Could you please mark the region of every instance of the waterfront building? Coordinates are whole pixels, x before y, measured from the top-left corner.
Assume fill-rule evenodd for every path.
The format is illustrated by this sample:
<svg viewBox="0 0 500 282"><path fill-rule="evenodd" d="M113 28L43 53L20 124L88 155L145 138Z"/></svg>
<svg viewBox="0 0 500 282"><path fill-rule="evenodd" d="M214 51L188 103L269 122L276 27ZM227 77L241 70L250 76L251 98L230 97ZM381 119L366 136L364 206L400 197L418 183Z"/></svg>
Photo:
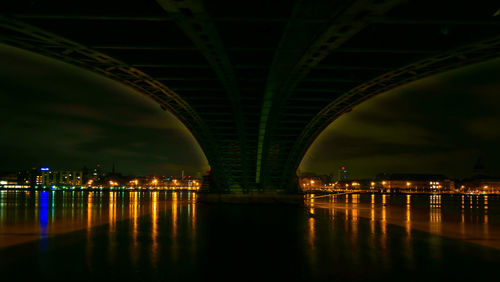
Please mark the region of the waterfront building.
<svg viewBox="0 0 500 282"><path fill-rule="evenodd" d="M325 184L321 177L317 176L308 176L306 177L301 177L299 180L299 184L301 188L305 191L310 191L319 190L323 188L324 188Z"/></svg>
<svg viewBox="0 0 500 282"><path fill-rule="evenodd" d="M482 157L479 157L476 162L473 168L473 177L465 179L460 182L459 190L460 192L475 193L500 193L500 177L496 176L491 176L482 161Z"/></svg>
<svg viewBox="0 0 500 282"><path fill-rule="evenodd" d="M347 182L349 179L349 172L345 166L341 166L338 171L338 182Z"/></svg>
<svg viewBox="0 0 500 282"><path fill-rule="evenodd" d="M33 167L33 168L26 170L18 171L17 176L17 184L22 185L28 186L34 189L37 185L41 185L42 181L42 174L45 172L49 171L50 169L46 167Z"/></svg>
<svg viewBox="0 0 500 282"><path fill-rule="evenodd" d="M401 174L395 173L393 174L379 174L377 177L377 181L374 188L386 192L444 192L453 191L455 188L454 181L442 175L426 174Z"/></svg>
<svg viewBox="0 0 500 282"><path fill-rule="evenodd" d="M17 185L18 183L18 177L16 173L1 173L0 176L0 185Z"/></svg>
<svg viewBox="0 0 500 282"><path fill-rule="evenodd" d="M63 171L44 171L41 176L41 183L37 183L38 185L51 186L53 185L58 186L62 186L66 185L71 186L80 186L84 184L83 171L78 171L67 170Z"/></svg>
<svg viewBox="0 0 500 282"><path fill-rule="evenodd" d="M483 175L479 175L471 178L470 179L466 179L460 182L460 186L459 188L460 192L486 193L500 193L500 177L495 177Z"/></svg>
<svg viewBox="0 0 500 282"><path fill-rule="evenodd" d="M96 164L92 171L92 179L94 182L98 182L102 181L104 176L101 165L100 164Z"/></svg>

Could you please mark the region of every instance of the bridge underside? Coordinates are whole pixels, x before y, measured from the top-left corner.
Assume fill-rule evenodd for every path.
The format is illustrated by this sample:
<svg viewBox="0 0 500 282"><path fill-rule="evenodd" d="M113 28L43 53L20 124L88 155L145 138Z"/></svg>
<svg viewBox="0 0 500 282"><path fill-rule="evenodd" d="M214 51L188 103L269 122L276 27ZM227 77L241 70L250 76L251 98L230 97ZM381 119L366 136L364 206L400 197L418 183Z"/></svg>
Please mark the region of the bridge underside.
<svg viewBox="0 0 500 282"><path fill-rule="evenodd" d="M500 53L498 1L477 1L472 5L459 1L396 0L318 1L263 0L243 1L215 0L208 1L190 0L51 1L5 0L0 5L0 42L26 49L86 68L124 83L151 97L164 109L172 112L189 128L202 147L212 168L214 182L211 191L276 190L294 192L298 189L293 180L296 176L296 170L306 150L322 130L335 119L370 97L407 83L439 72L498 57Z"/></svg>

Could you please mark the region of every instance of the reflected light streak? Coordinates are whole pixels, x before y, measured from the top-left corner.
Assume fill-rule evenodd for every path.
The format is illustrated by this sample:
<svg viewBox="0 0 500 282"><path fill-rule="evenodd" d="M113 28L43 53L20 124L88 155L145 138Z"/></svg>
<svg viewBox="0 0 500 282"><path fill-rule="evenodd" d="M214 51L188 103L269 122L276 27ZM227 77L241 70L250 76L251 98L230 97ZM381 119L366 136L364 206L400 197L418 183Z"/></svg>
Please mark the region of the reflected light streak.
<svg viewBox="0 0 500 282"><path fill-rule="evenodd" d="M440 234L441 232L441 195L431 195L430 198L430 229L431 233L435 233Z"/></svg>
<svg viewBox="0 0 500 282"><path fill-rule="evenodd" d="M116 217L116 196L114 192L110 192L109 195L109 224L110 232L114 232L115 231Z"/></svg>
<svg viewBox="0 0 500 282"><path fill-rule="evenodd" d="M315 199L313 198L312 197L309 201L310 208L309 211L311 215L314 215L315 211L314 207L315 205L315 201L314 203Z"/></svg>
<svg viewBox="0 0 500 282"><path fill-rule="evenodd" d="M178 205L178 194L177 192L173 192L172 197L173 200L172 205L172 237L175 238L177 237L177 223L178 217L177 219Z"/></svg>
<svg viewBox="0 0 500 282"><path fill-rule="evenodd" d="M93 192L89 192L87 198L87 231L90 235L92 224L92 210L93 200L92 198Z"/></svg>
<svg viewBox="0 0 500 282"><path fill-rule="evenodd" d="M411 232L411 208L410 204L408 204L406 210L406 220L405 225L408 236Z"/></svg>
<svg viewBox="0 0 500 282"><path fill-rule="evenodd" d="M358 194L351 194L352 199L352 203L355 204L359 204L359 199L360 195Z"/></svg>
<svg viewBox="0 0 500 282"><path fill-rule="evenodd" d="M6 193L6 191L2 191L4 190L0 191L0 223L2 226L5 220L5 212L6 206L5 208L4 200Z"/></svg>
<svg viewBox="0 0 500 282"><path fill-rule="evenodd" d="M483 232L487 239L489 239L489 225L488 208L488 197L489 196L485 195L483 200L484 202L484 211L483 228Z"/></svg>
<svg viewBox="0 0 500 282"><path fill-rule="evenodd" d="M129 193L130 197L130 204L131 206L129 210L130 216L132 219L132 237L131 252L131 256L134 265L137 265L138 259L138 219L139 215L138 208L138 193L139 192L136 191Z"/></svg>
<svg viewBox="0 0 500 282"><path fill-rule="evenodd" d="M464 237L466 232L465 217L465 211L462 205L461 216L461 220L460 229L462 237L463 239Z"/></svg>
<svg viewBox="0 0 500 282"><path fill-rule="evenodd" d="M387 209L385 205L382 208L382 215L381 224L382 234L386 234L387 215Z"/></svg>
<svg viewBox="0 0 500 282"><path fill-rule="evenodd" d="M39 226L40 244L42 248L42 250L46 250L47 244L48 229L49 203L49 192L45 191L44 191L40 193L40 205L39 222Z"/></svg>
<svg viewBox="0 0 500 282"><path fill-rule="evenodd" d="M375 234L375 208L374 204L372 204L370 212L370 232L373 234ZM374 196L373 194L372 197L372 202L373 200Z"/></svg>
<svg viewBox="0 0 500 282"><path fill-rule="evenodd" d="M113 263L115 262L116 252L116 200L116 196L115 192L110 192L109 194L108 217L109 230L108 239L108 263L112 264Z"/></svg>
<svg viewBox="0 0 500 282"><path fill-rule="evenodd" d="M92 240L91 235L92 237L92 215L93 197L92 199L93 192L89 192L87 196L87 242L86 246L87 246L86 250L86 254L87 264L91 266L92 260Z"/></svg>
<svg viewBox="0 0 500 282"><path fill-rule="evenodd" d="M381 224L381 248L385 258L386 255L387 249L387 209L386 205L383 205L382 208L382 216L380 224ZM385 199L385 197L383 197L383 202Z"/></svg>
<svg viewBox="0 0 500 282"><path fill-rule="evenodd" d="M152 239L152 262L156 265L158 257L158 244L157 240L158 234L158 229L157 225L158 217L158 206L157 208L158 200L158 193L156 190L152 195L152 235L151 233Z"/></svg>
<svg viewBox="0 0 500 282"><path fill-rule="evenodd" d="M313 250L314 252L315 246L315 221L314 217L309 217L308 222L308 233L309 245L312 251Z"/></svg>
<svg viewBox="0 0 500 282"><path fill-rule="evenodd" d="M351 225L351 240L355 243L357 239L358 231L358 205L356 204L354 204L352 208ZM357 201L356 200L356 198L353 198L353 202ZM360 199L358 198L357 198L358 201Z"/></svg>
<svg viewBox="0 0 500 282"><path fill-rule="evenodd" d="M191 228L193 236L193 241L196 235L196 199L197 194L193 193L192 195L191 210Z"/></svg>
<svg viewBox="0 0 500 282"><path fill-rule="evenodd" d="M138 219L139 215L138 206L138 192L133 192L133 226L134 232L135 237L137 237L138 227Z"/></svg>
<svg viewBox="0 0 500 282"><path fill-rule="evenodd" d="M414 256L413 255L411 233L411 195L407 195L406 216L405 226L406 232L406 239L405 244L406 250L405 252L407 260L409 265L413 266L414 262L413 260Z"/></svg>

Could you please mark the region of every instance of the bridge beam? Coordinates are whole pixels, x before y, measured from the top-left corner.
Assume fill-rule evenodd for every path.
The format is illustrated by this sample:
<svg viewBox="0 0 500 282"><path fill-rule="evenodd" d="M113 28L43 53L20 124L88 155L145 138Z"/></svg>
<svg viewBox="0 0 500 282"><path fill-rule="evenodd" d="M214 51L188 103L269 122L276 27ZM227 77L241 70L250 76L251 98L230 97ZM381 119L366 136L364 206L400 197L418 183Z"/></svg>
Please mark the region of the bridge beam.
<svg viewBox="0 0 500 282"><path fill-rule="evenodd" d="M214 23L209 14L205 9L202 0L156 0L174 20L191 40L207 60L219 78L227 94L228 98L232 105L232 111L235 118L236 127L238 134L242 167L244 174L240 182L232 185L239 186L244 189L248 189L248 176L249 172L247 152L248 152L247 143L245 135L245 127L242 113L240 92L233 68L223 44L219 36ZM224 173L231 176L231 171L227 169Z"/></svg>
<svg viewBox="0 0 500 282"><path fill-rule="evenodd" d="M336 7L331 17L329 26L321 33L314 40L309 31L299 22L293 20L300 12L301 7L305 2L297 0L294 5L293 12L280 41L278 50L275 54L269 73L263 100L262 111L260 120L256 172L256 182L260 182L263 177L262 174L268 170L267 164L269 156L269 149L272 145L273 139L272 135L281 114L284 102L294 90L297 84L321 61L329 54L366 27L369 23L369 18L375 16L382 16L392 8L401 3L403 0L377 1L363 0L345 4L346 6ZM286 52L280 51L293 48L303 51L301 52Z"/></svg>

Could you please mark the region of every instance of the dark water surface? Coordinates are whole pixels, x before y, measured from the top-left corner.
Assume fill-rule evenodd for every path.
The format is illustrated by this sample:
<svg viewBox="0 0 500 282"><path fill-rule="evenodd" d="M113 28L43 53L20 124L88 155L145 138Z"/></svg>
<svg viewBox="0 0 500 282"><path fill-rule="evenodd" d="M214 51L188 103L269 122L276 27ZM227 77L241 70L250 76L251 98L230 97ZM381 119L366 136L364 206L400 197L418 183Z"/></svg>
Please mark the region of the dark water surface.
<svg viewBox="0 0 500 282"><path fill-rule="evenodd" d="M317 200L315 205L303 207L260 205L209 205L196 202L196 194L184 192L14 192L0 191L0 278L11 277L6 281L43 280L88 281L92 280L121 281L145 281L149 280L180 281L194 280L223 281L253 280L258 281L320 281L383 280L420 281L488 279L494 281L500 276L500 251L447 236L415 229L404 224L395 224L379 215L384 213L380 194L372 205L368 196L361 196L357 203L347 200L347 205L332 207L331 200ZM446 229L445 219L460 225L463 216L470 219L464 222L466 228L479 228L493 235L498 228L499 198L488 198L488 218L486 223L484 203L470 208L462 215L461 198L442 196L439 218L429 205L429 196L423 196L422 201L416 200L412 213L416 221L427 220L430 227ZM405 196L391 196L389 213L396 223L397 206L407 211ZM459 207L451 205L457 200ZM370 219L370 213L378 215ZM401 218L407 218L403 212Z"/></svg>

